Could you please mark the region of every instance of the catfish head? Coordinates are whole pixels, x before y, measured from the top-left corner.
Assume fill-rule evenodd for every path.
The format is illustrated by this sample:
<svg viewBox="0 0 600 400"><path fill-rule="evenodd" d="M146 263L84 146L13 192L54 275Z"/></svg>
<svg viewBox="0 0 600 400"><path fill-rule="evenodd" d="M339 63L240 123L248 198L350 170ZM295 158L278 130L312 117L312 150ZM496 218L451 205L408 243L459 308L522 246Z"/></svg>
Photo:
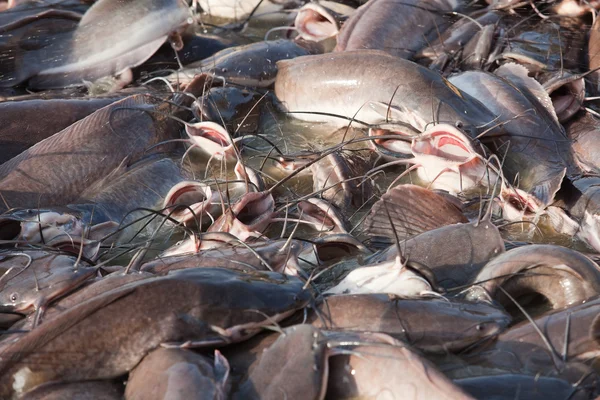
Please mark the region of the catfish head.
<svg viewBox="0 0 600 400"><path fill-rule="evenodd" d="M13 211L0 217L0 240L13 241L18 245L42 244L78 255L83 246L83 256L92 260L96 258L103 239L117 231L118 227L117 223L110 221L94 224L85 221L84 217L72 210L48 209L27 209Z"/></svg>

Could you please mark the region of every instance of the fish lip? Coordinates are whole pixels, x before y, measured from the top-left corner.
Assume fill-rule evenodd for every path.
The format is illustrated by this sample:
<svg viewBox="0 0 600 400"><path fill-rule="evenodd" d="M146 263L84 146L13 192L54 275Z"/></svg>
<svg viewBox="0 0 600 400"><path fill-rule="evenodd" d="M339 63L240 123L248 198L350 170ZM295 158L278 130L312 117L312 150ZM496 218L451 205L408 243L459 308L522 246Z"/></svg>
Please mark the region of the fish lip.
<svg viewBox="0 0 600 400"><path fill-rule="evenodd" d="M339 33L339 25L331 14L325 8L314 3L308 3L301 8L298 12L294 22L294 25L298 31L300 37L306 40L315 41L317 42L335 36ZM316 22L321 27L318 29L309 29L308 27L311 23L313 24ZM325 32L327 33L319 34L314 31Z"/></svg>

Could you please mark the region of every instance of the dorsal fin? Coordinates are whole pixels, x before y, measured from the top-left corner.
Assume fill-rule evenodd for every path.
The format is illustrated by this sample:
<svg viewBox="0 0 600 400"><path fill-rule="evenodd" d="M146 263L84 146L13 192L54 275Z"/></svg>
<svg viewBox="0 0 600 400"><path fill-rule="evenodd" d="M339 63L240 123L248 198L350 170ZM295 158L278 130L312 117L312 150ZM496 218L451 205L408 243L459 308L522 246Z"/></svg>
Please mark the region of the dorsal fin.
<svg viewBox="0 0 600 400"><path fill-rule="evenodd" d="M525 95L533 96L548 112L554 121L558 124L558 119L551 99L544 87L536 80L528 76L529 71L524 66L514 63L505 63L495 71L496 75L505 79L518 89Z"/></svg>
<svg viewBox="0 0 600 400"><path fill-rule="evenodd" d="M415 185L408 184L395 187L384 194L378 202L374 205L365 221L365 233L370 236L383 237L395 240L391 224L392 222L399 238L403 240L428 231L444 226L459 223L467 223L468 221L455 201L451 201L447 195L441 195L427 189ZM384 207L389 211L390 221Z"/></svg>

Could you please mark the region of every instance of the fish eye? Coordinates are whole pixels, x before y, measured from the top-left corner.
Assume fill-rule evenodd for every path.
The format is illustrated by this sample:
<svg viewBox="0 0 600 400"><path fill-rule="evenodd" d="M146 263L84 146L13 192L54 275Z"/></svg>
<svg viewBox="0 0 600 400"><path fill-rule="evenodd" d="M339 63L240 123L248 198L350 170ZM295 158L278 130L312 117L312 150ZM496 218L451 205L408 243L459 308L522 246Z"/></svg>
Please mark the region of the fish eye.
<svg viewBox="0 0 600 400"><path fill-rule="evenodd" d="M13 293L10 295L10 299L12 302L16 302L18 298L18 294L17 293Z"/></svg>
<svg viewBox="0 0 600 400"><path fill-rule="evenodd" d="M477 331L483 331L485 329L485 325L483 324L477 324L476 327L475 327Z"/></svg>
<svg viewBox="0 0 600 400"><path fill-rule="evenodd" d="M456 121L455 123L455 127L459 129L463 127L463 123L460 121Z"/></svg>

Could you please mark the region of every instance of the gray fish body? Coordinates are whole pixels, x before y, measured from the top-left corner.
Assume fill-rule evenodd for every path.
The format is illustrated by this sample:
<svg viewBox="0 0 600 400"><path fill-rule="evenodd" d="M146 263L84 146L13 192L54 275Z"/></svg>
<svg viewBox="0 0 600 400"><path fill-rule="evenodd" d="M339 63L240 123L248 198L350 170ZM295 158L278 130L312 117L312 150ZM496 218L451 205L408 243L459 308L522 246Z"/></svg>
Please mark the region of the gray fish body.
<svg viewBox="0 0 600 400"><path fill-rule="evenodd" d="M96 269L82 261L76 266L77 262L76 257L58 253L53 253L42 251L10 252L0 253L2 257L0 268L9 269L2 277L2 283L0 287L0 309L5 312L10 311L28 314L41 307L45 307L57 298L68 294L74 291L96 275ZM27 261L31 256L31 262Z"/></svg>
<svg viewBox="0 0 600 400"><path fill-rule="evenodd" d="M504 242L498 230L491 222L483 221L478 224L456 224L446 226L426 232L400 243L399 246L404 255L408 260L423 264L431 270L440 286L447 289L464 285L470 282L479 272L488 261L504 252ZM379 262L387 260L393 260L398 254L398 248L395 244L371 257L367 262Z"/></svg>
<svg viewBox="0 0 600 400"><path fill-rule="evenodd" d="M225 245L200 251L196 253L157 258L142 265L140 270L159 275L165 275L172 271L205 266L229 268L244 270L250 269L261 270L270 270L282 272L288 267L288 271L294 269L298 262L298 253L306 247L300 242L293 240L288 244L286 239L262 243L252 243L251 250L247 246L235 245Z"/></svg>
<svg viewBox="0 0 600 400"><path fill-rule="evenodd" d="M487 337L499 334L508 324L511 318L499 309L483 303L471 303L459 300L417 299L390 299L388 295L371 294L369 295L339 295L327 297L314 313L309 314L308 322L320 329L361 332L381 332L401 340L420 350L430 353L443 353L459 351Z"/></svg>
<svg viewBox="0 0 600 400"><path fill-rule="evenodd" d="M476 71L468 71L450 78L451 82L474 97L485 102L487 107L498 116L498 122L503 122L505 135L486 135L481 141L503 156L506 152L504 163L504 170L509 181L518 176L519 187L526 192L532 193L545 205L550 203L559 187L566 170L568 175L579 173L573 154L571 143L556 119L532 93L525 89L519 88L507 80L492 74Z"/></svg>
<svg viewBox="0 0 600 400"><path fill-rule="evenodd" d="M344 24L337 38L337 45L334 51L343 51L369 49L382 50L392 55L409 59L419 50L448 26L443 14L458 10L460 2L453 0L411 0L407 1L385 0L377 0L368 2L356 10Z"/></svg>
<svg viewBox="0 0 600 400"><path fill-rule="evenodd" d="M17 101L0 103L0 113L2 117L2 126L0 130L0 147L2 151L0 155L0 165L41 141L62 130L99 109L113 102L119 98L99 98L97 99L62 99ZM32 118L23 118L29 114Z"/></svg>
<svg viewBox="0 0 600 400"><path fill-rule="evenodd" d="M196 75L202 73L208 73L224 78L229 83L251 87L268 87L272 85L277 74L277 62L281 60L290 59L305 55L322 53L322 48L316 43L303 41L301 45L289 40L280 39L273 41L264 41L225 49L202 61L187 65L184 69L173 73L167 79L173 82L186 83Z"/></svg>
<svg viewBox="0 0 600 400"><path fill-rule="evenodd" d="M109 179L98 182L95 187L87 189L78 200L68 207L81 212L82 221L91 225L110 221L124 225L143 217L152 217L151 213L141 208L158 210L161 206L166 195L173 186L186 179L186 175L175 161L169 158L161 158L142 162L129 168L120 175L108 177ZM148 224L143 231L149 233L165 221L159 217L152 222L147 218L127 228L128 231L137 231L140 225ZM123 233L120 239L124 240L130 235Z"/></svg>
<svg viewBox="0 0 600 400"><path fill-rule="evenodd" d="M439 61L441 57L455 57L463 48L481 29L481 25L486 26L496 24L502 15L494 11L489 11L475 19L467 18L460 19L452 25L438 38L432 42L432 44L422 49L416 54L415 59L427 61L429 60L435 63Z"/></svg>
<svg viewBox="0 0 600 400"><path fill-rule="evenodd" d="M511 44L505 48L500 57L508 61L515 61L525 66L532 72L548 71L579 70L584 62L584 52L586 41L586 33L581 24L581 20L577 18L566 18L562 17L555 20L533 21L529 23L520 23L525 21L514 19L502 19L506 26L507 36L506 41Z"/></svg>
<svg viewBox="0 0 600 400"><path fill-rule="evenodd" d="M485 347L477 350L478 354L474 354L471 360L475 365L486 366L521 373L549 376L558 376L572 383L576 382L589 372L589 365L582 371L577 372L577 366L573 374L565 367L578 362L588 362L598 357L599 351L597 340L598 336L600 307L598 297L585 303L563 310L546 314L534 319L535 323L553 348L551 351L530 321L524 321L499 335L496 341ZM555 369L555 365L560 369L560 373Z"/></svg>
<svg viewBox="0 0 600 400"><path fill-rule="evenodd" d="M318 400L324 398L328 366L327 361L327 342L319 330L309 325L295 325L285 330L270 347L263 352L258 363L250 373L248 379L232 397L234 400L259 399L271 400L280 399L285 392L284 397L291 400L296 399Z"/></svg>
<svg viewBox="0 0 600 400"><path fill-rule="evenodd" d="M337 126L347 126L352 118L371 125L386 122L386 117L393 122L405 122L422 131L432 121L460 122L464 128L474 131L493 120L494 116L481 103L452 85L438 74L412 62L394 57L377 50L361 50L302 57L291 60L279 61L278 66L279 70L275 84L275 93L285 111L290 112L296 118L309 121L328 122ZM322 113L341 115L336 118Z"/></svg>
<svg viewBox="0 0 600 400"><path fill-rule="evenodd" d="M572 147L579 162L587 172L591 172L596 174L600 174L600 143L598 140L600 133L600 121L589 113L586 112L574 117L565 127L568 136L572 141Z"/></svg>
<svg viewBox="0 0 600 400"><path fill-rule="evenodd" d="M143 95L135 95L114 103L97 111L47 139L42 141L0 166L0 191L10 207L36 208L74 203L84 190L108 175L126 160L132 163L144 156L147 149L160 142L178 137L179 133L178 125L164 114L172 112L170 104L158 105L159 101Z"/></svg>
<svg viewBox="0 0 600 400"><path fill-rule="evenodd" d="M392 396L389 398L407 398L419 400L440 399L464 400L474 399L453 383L431 363L409 347L399 342L392 344L376 343L370 344L360 340L360 344L341 346L339 354L331 356L330 363L330 372L327 391L328 398L337 399L375 398Z"/></svg>
<svg viewBox="0 0 600 400"><path fill-rule="evenodd" d="M319 193L321 197L334 205L344 213L353 208L358 209L370 198L373 192L373 187L372 180L367 178L363 179L355 179L358 177L365 176L366 172L372 168L368 158L362 159L363 154L356 156L342 152L330 154L314 164L310 168L313 179L313 187L314 191Z"/></svg>
<svg viewBox="0 0 600 400"><path fill-rule="evenodd" d="M147 352L166 342L184 342L197 339L202 344L216 346L245 339L260 330L260 326L279 320L307 304L310 296L299 279L268 272L257 274L221 269L204 268L193 270L179 271L170 275L134 282L90 299L43 323L16 342L4 348L1 368L0 394L3 398L32 389L41 383L63 379L73 381L96 379L108 379L120 376L131 370ZM13 386L16 378L19 385Z"/></svg>
<svg viewBox="0 0 600 400"><path fill-rule="evenodd" d="M204 399L224 400L228 398L227 387L228 365L219 365L220 361L227 362L222 356L217 356L214 362L209 358L185 349L169 349L159 348L149 353L129 375L125 393L125 400L160 400L169 399L173 400Z"/></svg>
<svg viewBox="0 0 600 400"><path fill-rule="evenodd" d="M201 101L196 102L195 106L199 108L198 112L208 121L219 121L224 123L224 128L229 132L236 132L241 134L251 132L256 132L260 121L261 111L257 104L261 98L260 93L250 90L243 89L233 86L226 86L224 87L215 87L210 89Z"/></svg>
<svg viewBox="0 0 600 400"><path fill-rule="evenodd" d="M12 86L32 77L29 86L38 88L62 87L74 84L81 84L83 80L94 80L105 76L117 74L130 67L139 65L151 56L166 40L168 35L186 24L189 17L189 12L183 3L177 0L155 0L133 1L102 0L92 6L82 18L77 28L72 32L55 36L51 44L40 50L27 53L24 57L24 70L15 71L15 76L4 76L0 82L2 86Z"/></svg>
<svg viewBox="0 0 600 400"><path fill-rule="evenodd" d="M511 301L504 296L498 287L502 287L515 298L530 293L538 293L545 297L553 309L558 309L582 302L600 293L600 268L592 261L581 253L564 247L551 245L530 245L513 249L491 260L480 272L474 280L480 288L484 289L495 299L505 305L512 305ZM478 288L474 288L466 297L474 301L478 296Z"/></svg>

